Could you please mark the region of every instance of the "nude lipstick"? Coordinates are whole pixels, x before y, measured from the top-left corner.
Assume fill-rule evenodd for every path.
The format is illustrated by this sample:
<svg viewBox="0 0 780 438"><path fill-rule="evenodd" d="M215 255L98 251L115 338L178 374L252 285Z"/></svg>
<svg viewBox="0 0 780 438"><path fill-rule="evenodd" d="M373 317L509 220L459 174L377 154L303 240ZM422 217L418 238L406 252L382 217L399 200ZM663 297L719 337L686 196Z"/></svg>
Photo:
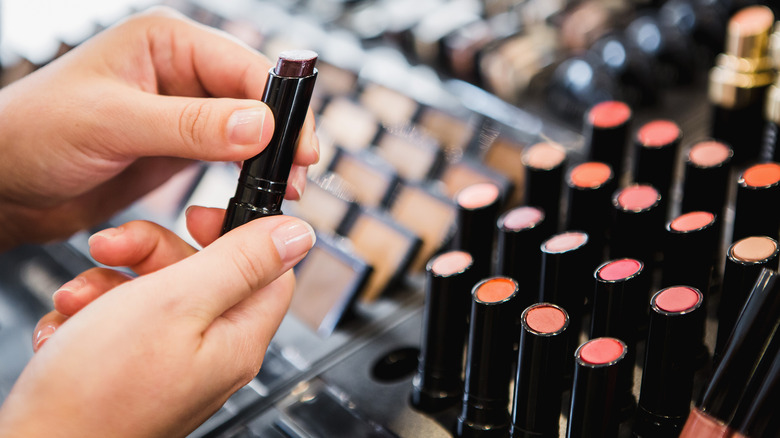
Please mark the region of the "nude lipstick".
<svg viewBox="0 0 780 438"><path fill-rule="evenodd" d="M501 202L499 187L492 183L476 183L468 186L459 191L455 196L456 210L456 229L452 243L452 249L459 249L469 253L474 259L474 271L477 279L484 279L490 275L493 255L493 246L496 222Z"/></svg>
<svg viewBox="0 0 780 438"><path fill-rule="evenodd" d="M259 154L245 161L240 174L235 196L229 202L222 230L223 234L251 220L263 217L282 214L281 207L287 185L287 181L293 161L301 129L303 125L317 76L316 62L318 54L309 50L292 50L280 53L276 66L269 71L262 99L269 107L274 115L275 125L273 136L266 148Z"/></svg>
<svg viewBox="0 0 780 438"><path fill-rule="evenodd" d="M417 373L413 380L412 405L425 412L435 412L457 404L462 398L462 378L464 349L467 332L467 319L471 298L470 291L476 281L473 277L471 270L473 259L468 253L461 251L449 251L432 258L426 268L425 297L423 316L420 352Z"/></svg>
<svg viewBox="0 0 780 438"><path fill-rule="evenodd" d="M498 218L497 225L498 230L497 249L498 255L497 259L496 274L523 281L524 289L518 298L520 302L519 306L524 309L537 301L539 288L542 254L539 249L542 242L547 236L546 232L548 228L544 227L545 215L544 211L539 208L530 206L519 206L504 213Z"/></svg>
<svg viewBox="0 0 780 438"><path fill-rule="evenodd" d="M735 325L741 310L747 300L754 284L763 268L777 269L780 250L777 241L766 236L751 236L737 241L730 245L727 251L721 295L717 312L718 326L717 339L713 356L717 359L720 355Z"/></svg>
<svg viewBox="0 0 780 438"><path fill-rule="evenodd" d="M681 209L683 213L693 211L707 211L718 215L722 214L725 206L727 189L733 152L729 146L721 142L712 140L704 140L696 143L688 150L684 173L682 202Z"/></svg>
<svg viewBox="0 0 780 438"><path fill-rule="evenodd" d="M536 437L557 438L559 434L559 420L563 388L564 360L567 353L567 330L569 319L565 309L548 303L537 303L525 309L521 316L521 328L518 353L518 363L512 409L512 419L511 434L512 438L531 438Z"/></svg>

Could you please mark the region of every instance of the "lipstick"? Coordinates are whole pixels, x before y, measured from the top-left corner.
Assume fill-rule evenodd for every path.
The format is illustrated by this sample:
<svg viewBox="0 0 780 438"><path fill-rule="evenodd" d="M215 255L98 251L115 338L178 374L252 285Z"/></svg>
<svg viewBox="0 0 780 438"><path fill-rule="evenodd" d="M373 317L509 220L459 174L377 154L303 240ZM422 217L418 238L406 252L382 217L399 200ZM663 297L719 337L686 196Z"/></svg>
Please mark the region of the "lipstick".
<svg viewBox="0 0 780 438"><path fill-rule="evenodd" d="M725 52L718 55L714 66L709 73L708 97L713 109L711 131L711 135L716 139L728 143L734 150L735 163L742 164L758 160L761 147L764 124L763 114L766 91L775 78L772 62L768 52L769 37L775 20L772 11L764 6L750 6L740 10L729 19L727 31Z"/></svg>
<svg viewBox="0 0 780 438"><path fill-rule="evenodd" d="M618 101L604 101L593 106L586 112L583 132L590 160L604 162L610 165L614 172L618 182L622 178L624 169L625 152L628 135L628 128L632 118L632 111L626 103Z"/></svg>
<svg viewBox="0 0 780 438"><path fill-rule="evenodd" d="M274 115L275 123L274 133L267 147L257 155L245 161L240 174L235 196L229 202L222 230L223 234L251 220L282 213L281 208L301 129L305 119L317 75L316 63L318 54L309 50L292 50L280 53L276 66L269 71L262 99L269 107Z"/></svg>
<svg viewBox="0 0 780 438"><path fill-rule="evenodd" d="M705 316L704 296L694 288L686 286L672 286L655 293L650 302L650 318L638 408L634 426L634 435L643 438L665 437L678 435L689 413L694 381L696 351L701 341L699 334L701 323Z"/></svg>
<svg viewBox="0 0 780 438"><path fill-rule="evenodd" d="M678 150L683 134L678 124L673 121L658 119L646 123L638 130L635 138L634 181L651 185L657 189L664 198L671 199L670 194ZM665 206L663 215L665 219L668 201Z"/></svg>
<svg viewBox="0 0 780 438"><path fill-rule="evenodd" d="M541 263L542 254L539 248L542 242L547 237L547 229L543 224L545 220L545 214L540 208L528 206L520 206L506 212L500 216L497 222L498 231L497 250L498 251L496 274L523 281L524 290L517 299L519 300L519 307L526 308L537 301L540 281Z"/></svg>
<svg viewBox="0 0 780 438"><path fill-rule="evenodd" d="M452 244L452 249L459 249L469 253L474 259L474 269L477 280L490 276L493 250L494 232L500 204L500 192L498 187L491 183L478 183L466 187L458 192L455 196L456 207L456 229Z"/></svg>
<svg viewBox="0 0 780 438"><path fill-rule="evenodd" d="M713 213L706 211L695 211L682 214L668 222L664 230L664 259L661 286L669 286L683 284L693 286L706 296L708 291L718 243L718 234L717 217Z"/></svg>
<svg viewBox="0 0 780 438"><path fill-rule="evenodd" d="M626 365L621 369L620 386L625 392L618 394L621 418L627 418L635 410L636 400L631 390L633 386L634 364L636 360L636 345L639 338L640 323L646 320L646 310L650 286L650 277L644 270L644 264L640 261L629 257L606 262L597 268L593 274L596 280L589 338L594 338L607 336L621 339L628 348L624 361Z"/></svg>
<svg viewBox="0 0 780 438"><path fill-rule="evenodd" d="M717 361L733 329L741 310L745 304L752 288L762 269L777 269L780 250L777 240L764 236L750 236L733 243L727 250L722 289L719 305L717 310L718 328L714 357Z"/></svg>
<svg viewBox="0 0 780 438"><path fill-rule="evenodd" d="M780 204L780 163L771 162L752 165L741 174L737 182L737 190L734 221L733 236L734 240L753 235L764 235L777 239L780 228L780 214L771 214L768 210Z"/></svg>
<svg viewBox="0 0 780 438"><path fill-rule="evenodd" d="M592 240L595 248L605 248L605 243L607 239L608 225L611 219L610 213L611 207L610 203L611 197L616 189L616 179L611 167L605 163L592 161L579 164L572 168L567 177L568 193L568 201L567 220L565 229L585 231Z"/></svg>
<svg viewBox="0 0 780 438"><path fill-rule="evenodd" d="M621 368L630 365L625 360L627 346L619 339L604 337L590 340L580 346L576 351L574 380L569 411L566 438L617 438L619 429L619 395L625 392L620 378Z"/></svg>
<svg viewBox="0 0 780 438"><path fill-rule="evenodd" d="M531 146L525 152L522 159L526 174L524 204L538 206L545 212L546 220L546 227L550 228L551 234L559 231L561 195L564 169L566 165L566 151L561 147L549 142L543 142Z"/></svg>
<svg viewBox="0 0 780 438"><path fill-rule="evenodd" d="M726 195L733 152L729 146L721 142L712 140L707 140L694 143L688 151L685 163L681 212L698 211L708 211L719 215L723 213L726 201Z"/></svg>
<svg viewBox="0 0 780 438"><path fill-rule="evenodd" d="M413 379L413 388L411 397L412 405L423 411L435 412L457 404L461 400L463 384L462 379L464 349L467 332L467 318L471 299L470 292L475 282L471 270L474 262L470 254L460 251L450 251L432 258L426 267L425 298L423 312L421 342L417 373Z"/></svg>
<svg viewBox="0 0 780 438"><path fill-rule="evenodd" d="M632 184L617 191L612 198L614 216L609 249L609 258L629 257L635 258L643 262L648 272L653 272L655 263L658 238L662 232L664 220L660 203L665 202L657 189L650 185L644 184Z"/></svg>
<svg viewBox="0 0 780 438"><path fill-rule="evenodd" d="M542 259L542 266L539 296L539 302L547 302L556 304L566 309L570 319L569 336L573 340L570 344L570 351L567 357L567 363L572 358L582 326L582 321L587 305L592 300L592 272L595 267L592 246L586 233L579 231L568 231L551 236L541 245ZM567 364L567 374L571 377L571 366Z"/></svg>
<svg viewBox="0 0 780 438"><path fill-rule="evenodd" d="M760 274L725 346L721 357L698 405L691 413L681 433L680 438L688 438L706 436L728 436L729 426L740 403L744 402L743 396L748 383L752 378L773 334L777 329L777 322L780 317L780 273L765 268ZM722 435L704 435L713 431Z"/></svg>
<svg viewBox="0 0 780 438"><path fill-rule="evenodd" d="M511 379L514 352L513 345L517 340L517 332L515 327L516 315L518 311L515 298L518 291L518 283L510 278L502 277L492 277L477 283L472 290L472 297L467 352L464 391L462 408L457 420L456 433L458 437L490 438L495 437L505 437L509 434L510 420L508 408L509 404L509 390Z"/></svg>
<svg viewBox="0 0 780 438"><path fill-rule="evenodd" d="M564 361L567 350L567 330L569 319L565 310L558 306L546 303L539 303L526 308L521 315L521 327L518 360L512 409L512 419L511 434L512 438L525 438L540 437L557 438L559 434L559 421L563 388Z"/></svg>

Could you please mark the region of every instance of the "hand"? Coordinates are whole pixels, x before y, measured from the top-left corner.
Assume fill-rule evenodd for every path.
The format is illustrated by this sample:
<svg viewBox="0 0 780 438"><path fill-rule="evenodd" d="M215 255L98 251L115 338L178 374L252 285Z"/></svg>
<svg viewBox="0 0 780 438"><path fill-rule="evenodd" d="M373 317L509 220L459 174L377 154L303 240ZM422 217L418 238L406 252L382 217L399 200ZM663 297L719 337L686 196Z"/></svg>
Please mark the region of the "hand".
<svg viewBox="0 0 780 438"><path fill-rule="evenodd" d="M155 188L193 160L240 161L256 155L267 145L273 132L273 117L268 107L259 101L271 62L263 56L215 30L191 22L169 9L157 8L128 19L90 39L47 66L0 91L0 175L0 251L24 242L45 242L103 222L135 200ZM310 111L302 131L286 197L297 200L305 183L305 167L318 161L318 145L314 130L314 118Z"/></svg>
<svg viewBox="0 0 780 438"><path fill-rule="evenodd" d="M221 406L230 395L254 377L261 366L263 355L290 302L294 281L290 268L304 256L313 244L314 234L306 223L284 215L255 220L218 238L224 210L192 207L187 213L189 230L199 244L208 246L198 252L167 230L149 222L137 221L98 233L90 239L90 251L97 261L111 266L128 265L141 276L134 279L102 267L84 272L55 294L55 306L65 313L51 313L43 318L37 328L52 324L52 334L30 361L0 410L0 429L11 436L28 437L164 437L183 436L195 429Z"/></svg>

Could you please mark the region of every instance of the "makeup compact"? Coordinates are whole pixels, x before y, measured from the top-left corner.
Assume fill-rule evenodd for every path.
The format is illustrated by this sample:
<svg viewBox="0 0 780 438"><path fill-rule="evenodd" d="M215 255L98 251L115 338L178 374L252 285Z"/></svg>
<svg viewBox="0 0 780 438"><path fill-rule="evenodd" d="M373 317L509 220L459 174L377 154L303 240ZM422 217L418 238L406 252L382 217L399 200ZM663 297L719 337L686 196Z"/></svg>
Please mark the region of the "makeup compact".
<svg viewBox="0 0 780 438"><path fill-rule="evenodd" d="M318 130L322 130L333 140L334 144L349 150L356 150L368 148L373 142L379 130L379 121L372 113L367 111L355 101L349 98L339 96L330 100L321 113L318 122Z"/></svg>
<svg viewBox="0 0 780 438"><path fill-rule="evenodd" d="M372 151L394 167L402 179L409 181L422 181L432 177L444 161L444 152L437 140L411 126L384 128L379 135Z"/></svg>
<svg viewBox="0 0 780 438"><path fill-rule="evenodd" d="M371 82L371 83L364 84L358 98L359 103L376 117L384 127L396 127L409 125L413 120L419 110L419 104L409 96L379 84Z"/></svg>
<svg viewBox="0 0 780 438"><path fill-rule="evenodd" d="M515 189L507 201L507 205L512 206L519 205L524 199L526 172L522 171L524 164L523 157L527 144L514 140L505 135L498 134L486 147L482 157L483 163L490 168L501 174L511 182ZM527 198L524 203L529 204Z"/></svg>
<svg viewBox="0 0 780 438"><path fill-rule="evenodd" d="M367 150L351 151L343 148L337 147L335 155L327 170L339 176L349 188L350 192L354 195L357 202L363 205L371 207L382 207L387 205L400 181L395 169L390 164L385 162L378 156Z"/></svg>
<svg viewBox="0 0 780 438"><path fill-rule="evenodd" d="M390 215L398 223L416 234L421 240L421 247L410 268L412 272L418 272L422 270L429 259L449 241L453 233L456 214L456 207L452 200L438 195L421 184L400 184L388 210Z"/></svg>
<svg viewBox="0 0 780 438"><path fill-rule="evenodd" d="M290 312L322 337L330 335L344 316L348 313L354 301L363 290L372 272L371 266L345 249L343 243L340 245L338 240L318 233L316 243L306 256L295 268L296 278L296 285L290 305Z"/></svg>
<svg viewBox="0 0 780 438"><path fill-rule="evenodd" d="M420 238L411 231L392 220L386 213L365 207L361 207L360 212L346 228L345 235L351 242L355 253L373 267L373 271L360 297L364 301L369 302L374 300L387 290L388 286L399 281L413 260L418 251L421 244Z"/></svg>
<svg viewBox="0 0 780 438"><path fill-rule="evenodd" d="M343 231L343 227L358 210L358 205L355 201L354 195L340 177L332 173L328 173L313 180L309 179L305 189L299 200L286 203L284 209L285 213L304 219L318 231L337 235Z"/></svg>

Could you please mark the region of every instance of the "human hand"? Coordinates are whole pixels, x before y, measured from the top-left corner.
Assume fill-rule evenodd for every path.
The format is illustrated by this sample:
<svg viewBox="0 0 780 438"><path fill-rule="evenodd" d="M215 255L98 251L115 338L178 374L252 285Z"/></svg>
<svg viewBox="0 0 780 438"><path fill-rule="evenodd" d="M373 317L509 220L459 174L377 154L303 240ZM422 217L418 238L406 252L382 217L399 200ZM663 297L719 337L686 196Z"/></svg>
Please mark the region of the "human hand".
<svg viewBox="0 0 780 438"><path fill-rule="evenodd" d="M260 100L271 61L218 31L196 24L169 9L155 8L146 13L136 15L95 36L48 65L0 91L0 155L0 175L0 251L24 242L45 242L103 222L195 160L240 161L256 155L268 144L273 132L273 115ZM317 162L319 152L311 110L302 131L285 198L297 200L306 182L305 167Z"/></svg>
<svg viewBox="0 0 780 438"><path fill-rule="evenodd" d="M91 269L65 285L53 297L58 311L44 316L35 331L51 325L45 345L39 347L0 410L0 429L14 436L103 437L169 437L186 435L213 414L232 393L249 382L258 372L264 353L289 304L295 280L290 269L313 246L314 234L305 222L283 215L254 220L217 239L225 211L194 207L187 211L188 229L197 242L207 247L198 252L168 230L149 222L136 221L98 233L89 240L92 257L108 266L128 266L141 276L133 279L106 268Z"/></svg>

